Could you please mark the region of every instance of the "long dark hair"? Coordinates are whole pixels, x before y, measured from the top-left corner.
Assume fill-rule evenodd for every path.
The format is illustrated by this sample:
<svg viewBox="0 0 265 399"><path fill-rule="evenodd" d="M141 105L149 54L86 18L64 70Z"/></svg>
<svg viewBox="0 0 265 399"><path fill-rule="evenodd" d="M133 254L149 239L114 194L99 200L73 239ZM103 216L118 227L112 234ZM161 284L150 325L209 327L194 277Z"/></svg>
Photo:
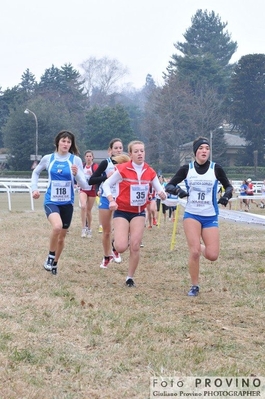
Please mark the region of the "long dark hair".
<svg viewBox="0 0 265 399"><path fill-rule="evenodd" d="M58 151L58 147L60 139L63 138L69 138L71 141L71 146L69 150L69 152L75 155L79 155L79 151L75 141L75 137L73 133L67 130L63 130L59 132L55 138L55 142L54 142L56 147L56 151Z"/></svg>
<svg viewBox="0 0 265 399"><path fill-rule="evenodd" d="M119 138L114 138L110 141L109 146L109 148L112 149L114 144L117 142L121 142L122 144L122 140Z"/></svg>

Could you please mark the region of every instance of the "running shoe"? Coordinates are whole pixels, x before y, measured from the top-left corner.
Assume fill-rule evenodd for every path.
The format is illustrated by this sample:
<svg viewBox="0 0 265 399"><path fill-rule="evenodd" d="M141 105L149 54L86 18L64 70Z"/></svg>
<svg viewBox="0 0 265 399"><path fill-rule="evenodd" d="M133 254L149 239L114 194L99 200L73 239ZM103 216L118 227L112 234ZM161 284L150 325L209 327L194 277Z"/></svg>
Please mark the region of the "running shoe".
<svg viewBox="0 0 265 399"><path fill-rule="evenodd" d="M87 229L85 228L83 228L81 234L81 238L85 238L86 236Z"/></svg>
<svg viewBox="0 0 265 399"><path fill-rule="evenodd" d="M55 266L53 266L51 270L51 272L53 275L57 275L57 265Z"/></svg>
<svg viewBox="0 0 265 399"><path fill-rule="evenodd" d="M113 256L108 256L110 257L104 257L100 265L100 268L104 268L104 269L108 268L109 264L113 261Z"/></svg>
<svg viewBox="0 0 265 399"><path fill-rule="evenodd" d="M86 232L86 236L87 238L91 238L92 236L92 230L87 229Z"/></svg>
<svg viewBox="0 0 265 399"><path fill-rule="evenodd" d="M104 232L103 231L103 229L101 225L100 224L98 231L100 233Z"/></svg>
<svg viewBox="0 0 265 399"><path fill-rule="evenodd" d="M143 242L140 243L140 248L143 248L144 246Z"/></svg>
<svg viewBox="0 0 265 399"><path fill-rule="evenodd" d="M191 287L188 293L188 296L198 296L199 292L199 286L195 285Z"/></svg>
<svg viewBox="0 0 265 399"><path fill-rule="evenodd" d="M136 287L136 286L133 279L131 278L130 278L126 280L126 286L129 287Z"/></svg>
<svg viewBox="0 0 265 399"><path fill-rule="evenodd" d="M43 266L45 269L46 270L50 272L52 271L53 264L55 256L51 255L48 255L48 256Z"/></svg>
<svg viewBox="0 0 265 399"><path fill-rule="evenodd" d="M114 247L114 240L112 240L112 251L113 259L115 263L121 263L122 260L120 255L116 250Z"/></svg>
<svg viewBox="0 0 265 399"><path fill-rule="evenodd" d="M113 259L115 263L121 263L122 259L119 253L115 250L112 251L113 257Z"/></svg>
<svg viewBox="0 0 265 399"><path fill-rule="evenodd" d="M153 225L156 226L157 226L157 221L154 217L153 219Z"/></svg>

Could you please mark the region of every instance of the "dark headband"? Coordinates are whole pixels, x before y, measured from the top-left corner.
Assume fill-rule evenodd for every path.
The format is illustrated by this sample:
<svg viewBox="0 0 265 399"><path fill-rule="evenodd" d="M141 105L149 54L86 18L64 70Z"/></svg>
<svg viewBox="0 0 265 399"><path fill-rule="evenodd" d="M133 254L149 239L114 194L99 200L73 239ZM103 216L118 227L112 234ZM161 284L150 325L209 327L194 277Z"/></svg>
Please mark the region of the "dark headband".
<svg viewBox="0 0 265 399"><path fill-rule="evenodd" d="M210 145L208 140L204 138L200 138L202 139L198 139L193 145L193 151L195 156L198 149L202 144L206 144L206 145L210 146Z"/></svg>

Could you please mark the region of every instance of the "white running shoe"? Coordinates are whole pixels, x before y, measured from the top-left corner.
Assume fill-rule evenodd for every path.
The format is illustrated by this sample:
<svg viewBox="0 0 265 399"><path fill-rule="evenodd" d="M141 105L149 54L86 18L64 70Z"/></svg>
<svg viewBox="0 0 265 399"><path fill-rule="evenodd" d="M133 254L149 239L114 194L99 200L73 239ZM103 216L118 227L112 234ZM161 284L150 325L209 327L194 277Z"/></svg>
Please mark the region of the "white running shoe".
<svg viewBox="0 0 265 399"><path fill-rule="evenodd" d="M86 232L86 236L87 238L91 238L92 236L92 230L87 229Z"/></svg>
<svg viewBox="0 0 265 399"><path fill-rule="evenodd" d="M51 272L53 268L53 264L55 256L49 255L48 256L43 266L47 272L48 271Z"/></svg>
<svg viewBox="0 0 265 399"><path fill-rule="evenodd" d="M113 259L115 263L121 263L122 259L119 253L115 250L112 251L113 257Z"/></svg>
<svg viewBox="0 0 265 399"><path fill-rule="evenodd" d="M119 264L119 262L120 264L122 260L120 254L120 253L117 252L114 246L114 238L112 241L112 253L114 262Z"/></svg>
<svg viewBox="0 0 265 399"><path fill-rule="evenodd" d="M87 229L85 228L83 228L81 234L81 238L85 238L86 236Z"/></svg>

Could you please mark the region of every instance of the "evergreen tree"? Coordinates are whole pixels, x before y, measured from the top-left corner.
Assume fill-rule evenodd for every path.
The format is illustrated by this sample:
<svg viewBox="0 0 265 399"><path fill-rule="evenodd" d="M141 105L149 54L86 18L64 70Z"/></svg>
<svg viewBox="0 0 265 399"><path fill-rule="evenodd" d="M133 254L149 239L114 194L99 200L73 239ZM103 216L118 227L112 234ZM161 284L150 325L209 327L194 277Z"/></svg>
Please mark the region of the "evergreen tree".
<svg viewBox="0 0 265 399"><path fill-rule="evenodd" d="M40 94L48 92L57 92L59 97L59 94L61 90L61 82L60 69L52 65L50 68L46 69L43 75L41 76L40 81L38 85L38 91Z"/></svg>
<svg viewBox="0 0 265 399"><path fill-rule="evenodd" d="M79 72L73 68L72 64L66 64L61 67L60 74L61 81L60 84L60 90L64 96L64 100L70 112L76 112L80 111L84 112L88 107L88 99L84 91L84 80L82 80Z"/></svg>
<svg viewBox="0 0 265 399"><path fill-rule="evenodd" d="M55 151L54 142L54 138L60 130L67 129L71 131L75 134L80 151L82 151L81 135L75 120L72 116L64 103L51 101L39 95L29 102L25 104L16 107L16 109L11 109L10 114L3 129L3 136L4 146L9 150L10 156L8 163L9 167L14 170L30 170L32 163L29 156L35 154L36 138L36 124L34 118L31 114L27 115L24 112L26 107L32 110L36 115L38 123L38 155L43 155Z"/></svg>
<svg viewBox="0 0 265 399"><path fill-rule="evenodd" d="M263 166L265 164L264 160L265 150L264 152L265 112L265 54L252 54L244 56L238 61L231 79L230 92L231 105L230 110L231 119L239 128L243 137L248 141L248 145L246 149L246 156L244 160L245 164L253 165L254 161L253 151L258 151L258 164Z"/></svg>
<svg viewBox="0 0 265 399"><path fill-rule="evenodd" d="M15 110L23 104L24 104L28 101L29 97L29 93L28 93L22 89L22 88L18 85L10 89L9 88L3 92L4 91L0 91L0 147L4 146L3 130L6 123L10 114L11 110Z"/></svg>
<svg viewBox="0 0 265 399"><path fill-rule="evenodd" d="M83 82L79 73L79 72L74 69L71 64L66 64L59 69L53 66L45 71L45 72L41 77L40 82L37 89L37 93L50 101L54 103L58 102L62 103L62 107L66 106L73 119L75 124L80 132L81 136L85 133L84 126L85 128L85 114L88 107L88 98L83 92Z"/></svg>
<svg viewBox="0 0 265 399"><path fill-rule="evenodd" d="M83 92L84 90L83 83L85 83L81 80L81 76L78 71L73 68L71 64L66 64L59 68L55 67L53 64L51 68L45 70L45 73L41 77L40 81L38 85L38 94L45 95L47 98L64 100L68 107L70 112L80 109L84 110L88 105L86 96Z"/></svg>
<svg viewBox="0 0 265 399"><path fill-rule="evenodd" d="M31 73L29 69L25 69L27 70L22 74L20 85L20 86L23 90L29 94L34 94L37 83L35 77L36 76L32 73Z"/></svg>
<svg viewBox="0 0 265 399"><path fill-rule="evenodd" d="M131 128L129 115L122 105L118 105L114 107L100 107L96 106L91 108L88 112L86 117L87 123L87 127L86 134L83 140L86 147L100 150L108 148L108 145L111 139L117 137L121 138L124 144L124 146L135 137Z"/></svg>
<svg viewBox="0 0 265 399"><path fill-rule="evenodd" d="M115 105L119 104L124 107L128 114L130 119L131 126L134 136L143 141L144 141L144 137L142 129L142 124L144 113L144 104L146 101L145 97L145 93L141 90L132 89L128 90L128 89L121 92L115 95Z"/></svg>
<svg viewBox="0 0 265 399"><path fill-rule="evenodd" d="M6 93L0 90L0 148L3 147L4 143L3 142L3 135L2 130L5 124L9 114L9 105L8 96L4 94Z"/></svg>
<svg viewBox="0 0 265 399"><path fill-rule="evenodd" d="M217 88L221 94L225 91L231 71L229 64L230 59L237 49L237 43L232 41L228 32L223 30L227 27L227 23L222 23L219 14L215 15L214 11L208 13L207 10L203 12L200 8L192 19L192 26L184 33L185 42L176 42L175 48L183 54L181 55L174 54L168 68L169 74L176 73L181 77L188 80L193 88L197 86L200 81Z"/></svg>

